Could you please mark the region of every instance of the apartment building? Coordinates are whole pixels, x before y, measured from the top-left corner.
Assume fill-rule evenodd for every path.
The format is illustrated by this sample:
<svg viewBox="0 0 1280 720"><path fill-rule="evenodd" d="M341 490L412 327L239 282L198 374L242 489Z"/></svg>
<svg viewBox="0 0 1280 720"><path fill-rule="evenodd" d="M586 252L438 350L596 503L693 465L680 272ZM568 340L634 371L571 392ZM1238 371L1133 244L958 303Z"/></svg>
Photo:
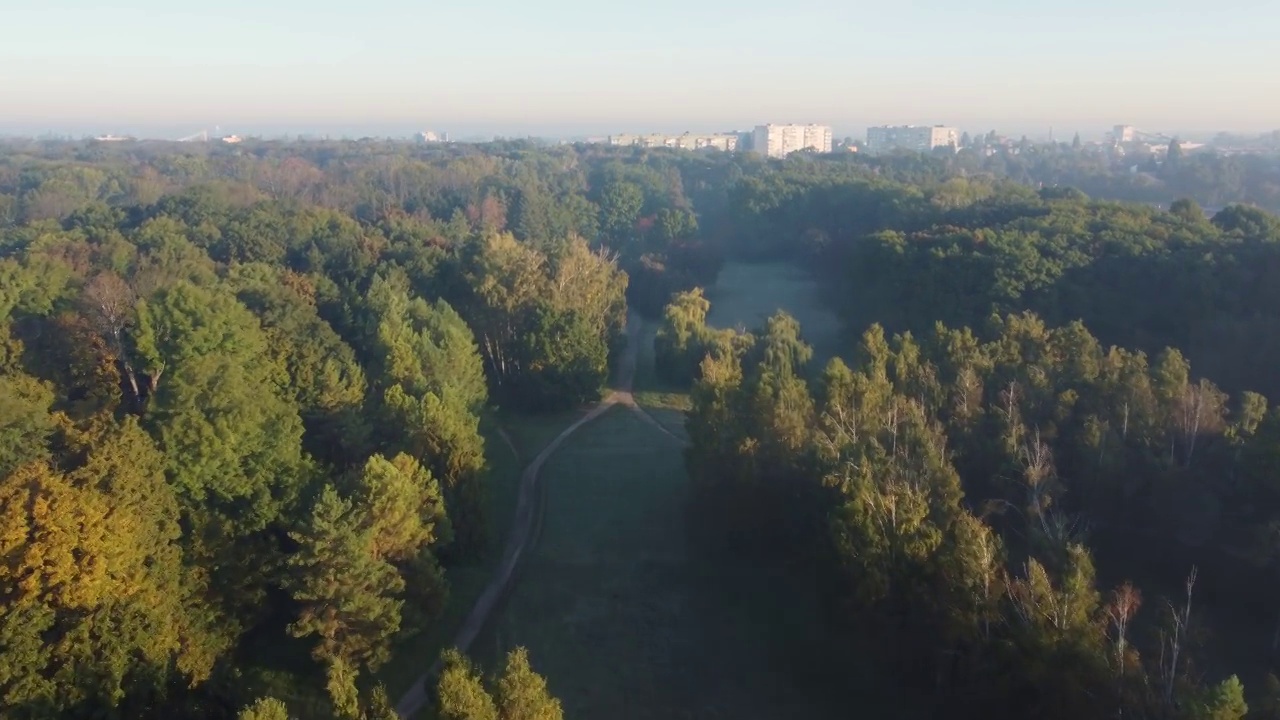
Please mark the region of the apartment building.
<svg viewBox="0 0 1280 720"><path fill-rule="evenodd" d="M955 149L959 147L960 132L955 128L940 126L886 126L867 128L867 151L874 154L897 151L929 152L940 147L948 147Z"/></svg>
<svg viewBox="0 0 1280 720"><path fill-rule="evenodd" d="M685 133L680 135L660 134L622 134L609 136L608 144L618 146L665 147L690 150L713 149L729 152L737 149L738 139L737 134L697 134Z"/></svg>
<svg viewBox="0 0 1280 720"><path fill-rule="evenodd" d="M830 126L813 124L768 124L756 126L752 134L752 150L771 158L781 158L793 152L808 150L821 153L830 153L832 148L832 130Z"/></svg>

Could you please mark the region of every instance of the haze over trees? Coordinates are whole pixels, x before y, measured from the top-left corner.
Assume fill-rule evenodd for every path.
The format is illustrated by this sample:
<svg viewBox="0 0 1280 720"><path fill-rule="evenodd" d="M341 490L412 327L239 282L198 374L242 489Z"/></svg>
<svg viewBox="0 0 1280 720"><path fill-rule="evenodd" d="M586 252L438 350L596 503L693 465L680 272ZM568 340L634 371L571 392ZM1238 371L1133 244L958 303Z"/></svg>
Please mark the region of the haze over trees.
<svg viewBox="0 0 1280 720"><path fill-rule="evenodd" d="M392 717L391 698L378 679L395 656L405 639L441 626L453 568L496 552L483 418L492 412L565 410L600 398L632 309L656 324L656 373L691 392L686 462L695 497L691 515L712 552L814 570L828 639L811 652L852 673L854 647L893 668L904 687L962 716L1272 718L1280 704L1272 634L1279 624L1280 414L1273 359L1280 345L1279 218L1247 205L1229 205L1209 219L1190 198L1159 208L1091 199L1065 183L1128 198L1110 174L1046 152L975 177L971 159L790 159L506 143L427 149L387 143L251 143L238 147L26 142L0 145L0 699L11 717L179 718ZM797 321L781 313L749 332L706 324L721 262L783 259L809 271L852 332L843 358L818 365ZM433 703L440 718L561 718L554 677L539 678L518 650L496 678L485 678L460 654L446 654ZM1264 168L1227 183L1237 161L1180 157L1162 186L1208 203L1231 199L1270 204Z"/></svg>

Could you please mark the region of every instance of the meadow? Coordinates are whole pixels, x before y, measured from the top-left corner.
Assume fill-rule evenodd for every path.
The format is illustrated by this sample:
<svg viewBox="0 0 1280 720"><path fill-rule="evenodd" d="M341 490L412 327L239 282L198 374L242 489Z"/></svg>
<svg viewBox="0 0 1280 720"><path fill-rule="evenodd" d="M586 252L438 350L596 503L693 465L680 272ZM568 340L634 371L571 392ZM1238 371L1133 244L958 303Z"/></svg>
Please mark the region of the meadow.
<svg viewBox="0 0 1280 720"><path fill-rule="evenodd" d="M511 590L469 652L486 668L495 668L511 647L527 646L535 665L564 704L567 718L836 718L843 694L855 697L867 707L880 707L872 668L861 678L824 678L821 661L808 650L822 642L822 628L812 621L819 610L802 568L764 570L705 553L689 538L689 491L681 444L649 425L621 404L574 433L542 468L543 507L532 547L519 568ZM798 318L820 364L841 350L843 325L822 303L814 280L789 265L730 263L707 293L712 302L710 322L716 326L756 328L779 308ZM508 445L491 421L486 428L491 468L491 518L500 544L510 522L520 469L581 412L540 417L503 414L502 425L514 447ZM491 574L497 556L452 570L450 605L437 629L407 643L383 676L394 691L404 689L449 641ZM653 372L653 340L658 323L632 316L637 323L634 397L641 407L672 433L683 439L683 411L689 408L688 389L664 384Z"/></svg>
<svg viewBox="0 0 1280 720"><path fill-rule="evenodd" d="M847 342L847 333L842 322L824 302L817 282L803 270L787 263L752 264L731 261L723 267L718 276L716 284L705 291L711 305L707 320L710 325L721 328L737 328L752 330L763 326L766 320L778 310L784 310L799 321L804 339L815 348L815 367L820 368L832 357L848 354L853 346Z"/></svg>
<svg viewBox="0 0 1280 720"><path fill-rule="evenodd" d="M524 466L565 427L582 415L580 410L544 415L530 415L508 412L486 417L481 427L485 437L488 472L487 520L490 530L490 546L483 557L449 567L446 572L450 585L448 601L441 617L429 631L405 640L396 647L393 658L379 673L379 677L393 697L399 697L439 656L441 651L451 646L459 628L489 581L500 559L515 510L518 483Z"/></svg>
<svg viewBox="0 0 1280 720"><path fill-rule="evenodd" d="M692 550L688 536L688 490L680 445L620 405L577 432L544 466L546 499L540 535L498 617L483 633L471 653L489 668L512 646L528 646L534 666L549 679L551 691L563 702L567 717L623 719L836 717L832 686L800 652L800 645L822 631L792 602L796 593L805 594L802 577L758 577L772 586L758 594L725 594L726 581L745 582L752 574L752 568L725 566ZM649 411L668 427L680 422L676 411L655 408Z"/></svg>

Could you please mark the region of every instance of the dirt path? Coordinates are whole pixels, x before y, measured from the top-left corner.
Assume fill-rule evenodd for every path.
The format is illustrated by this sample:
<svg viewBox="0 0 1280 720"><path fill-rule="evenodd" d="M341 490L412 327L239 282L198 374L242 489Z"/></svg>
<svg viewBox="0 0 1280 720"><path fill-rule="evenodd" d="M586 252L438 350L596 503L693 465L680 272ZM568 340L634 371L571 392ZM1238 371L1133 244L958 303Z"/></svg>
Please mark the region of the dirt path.
<svg viewBox="0 0 1280 720"><path fill-rule="evenodd" d="M538 474L542 466L563 443L581 427L593 421L614 405L622 404L636 412L649 424L668 436L682 443L682 439L672 433L636 403L631 391L636 368L641 320L633 314L628 319L628 344L620 365L616 388L591 408L589 412L557 435L525 468L520 479L516 512L501 561L492 579L479 598L456 635L453 646L463 653L467 652L507 590L521 558L536 535L535 531L541 514L542 495L539 491ZM428 682L438 669L434 663L430 669L417 679L396 705L397 713L403 718L412 718L428 701Z"/></svg>

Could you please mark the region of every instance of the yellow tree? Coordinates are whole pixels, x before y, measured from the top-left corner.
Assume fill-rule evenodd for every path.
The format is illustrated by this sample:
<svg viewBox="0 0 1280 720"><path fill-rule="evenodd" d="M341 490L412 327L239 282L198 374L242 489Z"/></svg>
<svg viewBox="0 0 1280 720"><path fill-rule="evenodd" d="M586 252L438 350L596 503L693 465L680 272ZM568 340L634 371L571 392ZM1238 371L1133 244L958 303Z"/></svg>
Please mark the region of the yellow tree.
<svg viewBox="0 0 1280 720"><path fill-rule="evenodd" d="M183 568L178 505L163 476L164 459L132 418L119 425L104 419L87 428L63 428L69 459L81 461L64 473L39 460L20 467L0 483L0 645L6 649L0 664L0 690L6 704L36 714L51 713L85 700L113 707L130 691L128 678L149 678L162 683L173 666L194 682L207 677L215 660L227 649L232 638L212 632L220 619L200 601L200 579Z"/></svg>

